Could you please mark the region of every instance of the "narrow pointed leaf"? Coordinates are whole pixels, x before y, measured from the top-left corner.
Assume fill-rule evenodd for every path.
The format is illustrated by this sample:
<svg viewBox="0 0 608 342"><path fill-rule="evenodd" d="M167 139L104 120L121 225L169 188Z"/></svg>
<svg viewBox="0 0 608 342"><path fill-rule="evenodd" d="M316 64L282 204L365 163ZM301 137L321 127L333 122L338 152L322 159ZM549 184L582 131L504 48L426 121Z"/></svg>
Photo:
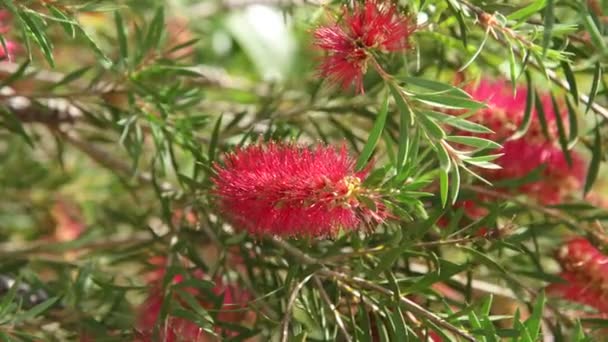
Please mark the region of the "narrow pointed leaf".
<svg viewBox="0 0 608 342"><path fill-rule="evenodd" d="M569 90L574 100L576 105L578 105L579 97L578 93L578 89L575 77L573 73L569 63L565 61L562 61L561 64L563 70L567 81L569 86Z"/></svg>
<svg viewBox="0 0 608 342"><path fill-rule="evenodd" d="M397 157L396 165L398 170L401 170L403 166L407 152L409 144L408 138L410 133L410 129L412 121L412 112L408 105L403 98L403 94L400 89L395 88L392 84L389 83L389 88L392 94L398 108L400 115L399 137Z"/></svg>
<svg viewBox="0 0 608 342"><path fill-rule="evenodd" d="M364 168L372 154L376 145L380 138L386 122L388 111L388 93L384 100L381 108L377 116L373 126L369 134L368 139L361 152L356 164L356 169L361 170Z"/></svg>
<svg viewBox="0 0 608 342"><path fill-rule="evenodd" d="M600 133L598 124L595 128L595 136L593 145L592 150L592 157L587 173L584 188L584 194L586 195L591 189L598 175L601 161L602 159L602 145Z"/></svg>
<svg viewBox="0 0 608 342"><path fill-rule="evenodd" d="M565 127L564 127L562 115L560 113L557 102L555 98L552 93L551 98L552 102L553 110L555 114L555 120L557 125L558 131L558 138L560 146L564 155L569 166L572 166L572 159L570 153L568 149L568 139L566 136Z"/></svg>
<svg viewBox="0 0 608 342"><path fill-rule="evenodd" d="M585 113L587 113L591 107L595 100L596 95L599 87L602 71L601 65L598 61L595 66L594 72L594 76L590 92L588 96L588 102L585 111Z"/></svg>

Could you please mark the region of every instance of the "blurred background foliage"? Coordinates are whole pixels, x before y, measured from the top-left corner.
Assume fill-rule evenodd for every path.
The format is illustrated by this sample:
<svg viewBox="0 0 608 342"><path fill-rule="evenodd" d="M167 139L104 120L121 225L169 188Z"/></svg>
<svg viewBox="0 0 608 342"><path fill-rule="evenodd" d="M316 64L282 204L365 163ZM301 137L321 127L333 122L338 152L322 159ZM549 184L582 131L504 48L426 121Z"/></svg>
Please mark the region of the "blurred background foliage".
<svg viewBox="0 0 608 342"><path fill-rule="evenodd" d="M247 236L219 219L210 193L211 164L243 143L272 139L347 144L354 157L364 150L387 91L381 78L372 71L365 76L365 96L331 86L314 71L323 55L312 46L312 31L341 13L342 1L320 2L313 0L22 1L0 0L4 58L0 65L0 161L0 289L0 338L7 341L103 341L160 340L168 316L195 322L199 340L312 341L343 340L371 341L442 340L586 341L605 338L608 321L604 314L542 294L546 284L559 281L555 251L569 235L586 235L601 248L608 246L607 219L608 174L604 163L608 149L608 89L606 81L608 1L551 0L489 1L458 0L398 1L399 8L417 21L419 28L412 38L413 51L385 57L386 70L400 78L418 77L400 85L411 92L429 85L420 79L442 83L446 90L460 85L459 81L501 77L570 102L568 147L584 157L587 189L572 193L565 203L547 206L513 193L497 193L466 172L439 186L440 162L422 128L408 128L413 159L404 172L393 171L401 132L398 106L392 99L373 157L379 179L407 179L421 186L411 190L430 193L403 199L404 215L369 234L345 234L330 240L285 240ZM142 304L150 294L149 274L161 268L163 303L152 336L141 337ZM471 220L454 200L474 200L484 191L498 201L480 201L487 213ZM227 292L214 290L223 282L252 298L225 308ZM481 227L491 227L492 235L475 234ZM162 266L152 260L162 256Z"/></svg>

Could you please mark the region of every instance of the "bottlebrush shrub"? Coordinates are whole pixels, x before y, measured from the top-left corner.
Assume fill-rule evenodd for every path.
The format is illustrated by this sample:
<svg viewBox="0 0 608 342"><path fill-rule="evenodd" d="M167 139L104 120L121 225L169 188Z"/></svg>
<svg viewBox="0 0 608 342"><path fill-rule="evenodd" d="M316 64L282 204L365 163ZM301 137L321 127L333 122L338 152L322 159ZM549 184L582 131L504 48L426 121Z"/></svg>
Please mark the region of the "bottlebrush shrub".
<svg viewBox="0 0 608 342"><path fill-rule="evenodd" d="M2 0L0 8L0 185L0 340L5 341L375 341L587 341L606 324L602 252L608 243L605 201L608 101L606 95L607 13L599 1L473 0L191 1L46 1ZM597 250L584 243L567 242L570 236L588 236ZM559 262L565 282L556 282ZM575 311L580 303L591 316Z"/></svg>

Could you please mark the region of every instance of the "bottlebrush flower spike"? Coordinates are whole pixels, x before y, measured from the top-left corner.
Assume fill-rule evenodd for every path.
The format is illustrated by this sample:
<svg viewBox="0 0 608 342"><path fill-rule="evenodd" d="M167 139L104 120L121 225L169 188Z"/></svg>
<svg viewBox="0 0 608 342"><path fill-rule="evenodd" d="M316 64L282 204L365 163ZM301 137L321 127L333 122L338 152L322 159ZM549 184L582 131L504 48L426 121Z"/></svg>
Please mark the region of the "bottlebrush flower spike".
<svg viewBox="0 0 608 342"><path fill-rule="evenodd" d="M572 166L568 164L561 148L550 143L538 144L531 143L523 138L516 140L508 141L503 144L503 148L499 152L505 154L494 162L503 168L495 170L482 170L482 175L491 181L522 178L537 168L544 167L539 180L521 185L518 190L536 199L543 204L556 204L562 202L567 197L581 189L584 183L585 173L585 163L582 157L574 151L570 151Z"/></svg>
<svg viewBox="0 0 608 342"><path fill-rule="evenodd" d="M547 289L547 293L572 301L587 305L594 308L603 313L608 313L608 257L595 248L588 240L579 237L571 240L558 251L557 258L563 269L560 277L564 279L567 283L559 283L551 284Z"/></svg>
<svg viewBox="0 0 608 342"><path fill-rule="evenodd" d="M214 167L217 173L213 180L220 210L224 217L238 229L244 229L256 235L304 236L311 237L329 236L334 234L340 229L351 230L363 223L382 222L387 216L386 210L377 193L361 186L367 172L354 172L354 162L348 155L345 146L338 150L331 146L320 145L310 148L290 143L271 143L266 144L258 143L225 155L224 166L217 164Z"/></svg>
<svg viewBox="0 0 608 342"><path fill-rule="evenodd" d="M416 26L409 17L400 14L392 3L385 1L368 0L362 5L357 2L351 12L345 6L343 20L340 24L335 23L328 26L319 27L314 33L315 45L329 53L320 67L319 74L323 77L328 77L332 82L341 84L344 89L353 84L358 92L363 93L363 77L367 68L367 63L373 52L387 53L402 50L409 48L408 38L415 31Z"/></svg>
<svg viewBox="0 0 608 342"><path fill-rule="evenodd" d="M522 123L525 115L526 99L528 91L526 86L517 86L515 94L509 82L501 79L497 80L482 79L477 86L465 88L474 99L486 103L487 107L477 112L468 119L494 130L495 134L485 134L481 137L500 141L505 140L502 149L495 152L505 154L494 162L502 168L497 170L484 169L479 172L485 178L494 182L504 180L521 178L538 168L544 166L541 178L537 181L520 186L517 190L528 195L543 204L555 204L559 203L583 186L585 173L585 163L582 157L574 151L569 152L572 159L572 167L568 164L561 148L557 146L556 141L558 136L557 119L559 117L567 130L567 112L560 108L554 108L550 94L539 95L547 123L548 137L543 134L541 124L536 110L532 109L530 124L526 133L517 139L513 140L506 140L514 134Z"/></svg>
<svg viewBox="0 0 608 342"><path fill-rule="evenodd" d="M476 101L485 102L487 106L479 111L468 119L483 125L496 132L488 137L499 140L507 139L514 134L524 120L528 89L524 85L516 87L515 94L512 87L508 81L501 79L495 80L483 79L475 86L468 86L464 88ZM540 94L540 99L547 122L549 140L555 140L558 136L556 118L558 114L567 128L567 111L554 108L549 94ZM530 125L524 137L527 141L535 143L543 143L547 141L543 133L536 109L532 108Z"/></svg>

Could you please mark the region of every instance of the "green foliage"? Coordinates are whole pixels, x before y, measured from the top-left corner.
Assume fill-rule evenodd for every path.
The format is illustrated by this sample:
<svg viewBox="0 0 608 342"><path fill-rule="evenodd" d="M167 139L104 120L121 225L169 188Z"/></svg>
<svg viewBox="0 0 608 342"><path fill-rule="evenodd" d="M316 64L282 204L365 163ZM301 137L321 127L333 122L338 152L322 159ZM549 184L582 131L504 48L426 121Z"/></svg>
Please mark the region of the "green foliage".
<svg viewBox="0 0 608 342"><path fill-rule="evenodd" d="M188 320L207 335L238 342L250 338L260 341L414 341L440 337L444 341L537 341L541 340L590 341L601 336L607 320L592 317L575 304L545 296L544 287L561 279L553 256L567 235L587 235L605 251L607 211L586 201L585 194L605 194L608 108L606 1L544 0L522 1L415 0L399 2L400 10L419 17L420 27L412 38L413 51L379 60L391 75L366 74L364 96L330 86L313 72L321 53L311 48L311 31L350 2L262 1L267 7L230 1L0 1L13 20L9 31L1 34L4 52L11 41L22 47L13 59L0 62L0 125L0 242L0 274L10 280L0 288L0 339L5 341L76 340L84 336L96 341L132 341L140 331L141 305L152 290L147 276L160 267L165 270L156 289L163 300L153 333L158 339L170 317ZM382 204L392 216L384 224L322 240L291 239L251 236L222 221L210 181L224 153L261 139L348 144L359 171L371 167L363 186L382 192ZM527 83L525 113L510 141L526 135L535 119L548 137L550 119L540 96L549 92L553 107L567 109L567 120L557 117L558 144L571 164L571 153L581 153L587 161L584 191L572 195L572 201L548 208L514 191L543 177L542 166L521 178L497 181L490 188L480 171L497 169L501 143L486 126L470 119L488 104L468 94L460 77L466 73L470 79L501 76L516 85ZM245 306L223 304L229 293L215 290L223 282L251 295ZM461 203L477 199L484 215L472 218ZM357 198L368 206L377 204L370 198ZM164 256L162 265L153 264L154 256Z"/></svg>

